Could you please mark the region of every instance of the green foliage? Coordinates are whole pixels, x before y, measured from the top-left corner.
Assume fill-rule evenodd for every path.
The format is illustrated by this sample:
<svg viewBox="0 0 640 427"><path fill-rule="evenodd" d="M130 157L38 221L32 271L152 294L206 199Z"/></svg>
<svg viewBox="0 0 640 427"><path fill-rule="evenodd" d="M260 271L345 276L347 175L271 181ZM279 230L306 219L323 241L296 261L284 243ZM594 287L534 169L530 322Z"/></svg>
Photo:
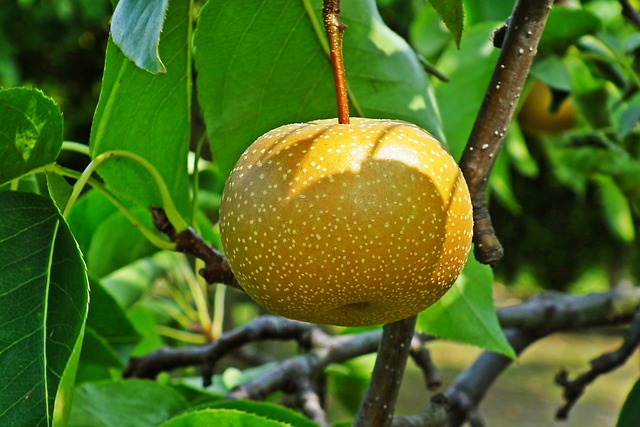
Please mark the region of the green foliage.
<svg viewBox="0 0 640 427"><path fill-rule="evenodd" d="M634 385L630 391L619 415L616 427L631 427L635 426L640 418L640 379Z"/></svg>
<svg viewBox="0 0 640 427"><path fill-rule="evenodd" d="M153 74L163 73L167 71L159 56L158 47L166 12L169 4L168 0L148 2L133 0L120 0L114 11L111 26L111 33L114 43L120 47L123 53L139 67Z"/></svg>
<svg viewBox="0 0 640 427"><path fill-rule="evenodd" d="M138 380L123 381L110 381L86 383L77 387L74 394L73 403L68 426L73 427L89 426L102 427L144 427L160 425L186 409L186 403L179 393L167 386L150 381Z"/></svg>
<svg viewBox="0 0 640 427"><path fill-rule="evenodd" d="M516 355L504 336L495 314L492 291L493 277L490 267L479 263L471 256L461 275L448 293L431 307L419 314L417 325L418 329L436 336L474 345L515 358Z"/></svg>
<svg viewBox="0 0 640 427"><path fill-rule="evenodd" d="M211 149L222 174L226 177L244 150L260 135L280 125L336 116L335 95L330 64L327 59L328 49L322 25L320 1L264 0L263 1L209 2L203 7L195 34L195 60L198 73L197 86L199 98L211 143ZM342 6L341 18L349 28L344 40L345 63L353 116L403 119L417 124L439 137L441 133L439 119L429 82L423 72L417 58L405 41L389 30L381 20L372 0L354 2L345 2ZM363 15L371 18L363 21Z"/></svg>
<svg viewBox="0 0 640 427"><path fill-rule="evenodd" d="M116 5L107 42L108 1L63 1L44 3L24 0L8 7L0 20L0 86L38 86L45 91L21 88L0 89L0 327L0 425L45 425L123 425L310 426L315 424L277 405L251 402L219 402L230 390L275 367L273 363L242 369L231 367L213 376L213 385L204 389L194 369L185 369L157 382L118 380L128 360L163 346L203 345L224 331L250 302L244 295L230 295L217 297L194 273L202 266L168 251L172 244L153 227L148 207L176 205L174 218L197 229L206 240L218 248L217 212L223 182L243 150L264 132L281 124L336 116L335 95L319 0L121 1ZM495 271L497 279L518 288L520 276L532 277L538 288L570 289L586 270L602 272L598 277L639 277L637 226L640 206L640 38L610 1L597 0L570 8L554 5L531 75L554 89L550 111L569 98L577 111L575 128L557 135L528 135L514 120L491 177L492 217L508 255ZM499 52L491 43L492 32L506 21L514 3L467 0L445 1L342 1L342 19L348 26L343 42L352 115L403 119L422 126L447 144L454 157L460 157L480 107ZM497 322L492 296L493 271L471 260L448 295L419 316L418 329L443 338L459 341L515 357ZM352 414L369 379L374 356L369 354L328 368L330 392ZM636 384L620 414L619 427L634 424L638 391ZM63 143L63 134L78 135L85 148ZM450 80L431 83L430 73Z"/></svg>
<svg viewBox="0 0 640 427"><path fill-rule="evenodd" d="M215 425L221 427L290 427L291 424L280 422L256 415L238 410L224 409L208 409L184 414L162 424L162 427L178 427L207 426Z"/></svg>
<svg viewBox="0 0 640 427"><path fill-rule="evenodd" d="M165 26L172 29L160 41L159 52L166 59L167 74L153 75L135 66L111 40L107 46L106 61L100 98L93 121L90 144L93 159L110 150L123 149L140 155L152 164L160 174L169 188L170 195L182 215L188 215L189 209L188 177L186 172L190 130L189 126L191 102L191 72L189 38L191 21L191 13L188 2L175 2L167 13ZM112 190L147 209L150 205L163 206L161 195L146 171L130 159L117 158L106 162L100 166L98 171Z"/></svg>
<svg viewBox="0 0 640 427"><path fill-rule="evenodd" d="M0 90L0 121L3 127L0 136L0 143L2 156L0 160L0 185L19 177L33 169L46 165L55 161L62 145L62 116L59 109L52 99L47 97L41 91L19 88Z"/></svg>
<svg viewBox="0 0 640 427"><path fill-rule="evenodd" d="M69 402L77 360L72 357L72 353L82 340L88 300L88 284L82 259L72 235L50 199L26 193L14 192L0 192L0 256L3 266L0 270L0 299L1 315L0 364L4 367L0 375L0 382L4 385L0 394L0 407L5 408L0 415L0 423L8 425L51 425L54 417L54 403L63 409ZM59 414L57 421L64 423L65 414ZM64 377L71 376L71 383Z"/></svg>

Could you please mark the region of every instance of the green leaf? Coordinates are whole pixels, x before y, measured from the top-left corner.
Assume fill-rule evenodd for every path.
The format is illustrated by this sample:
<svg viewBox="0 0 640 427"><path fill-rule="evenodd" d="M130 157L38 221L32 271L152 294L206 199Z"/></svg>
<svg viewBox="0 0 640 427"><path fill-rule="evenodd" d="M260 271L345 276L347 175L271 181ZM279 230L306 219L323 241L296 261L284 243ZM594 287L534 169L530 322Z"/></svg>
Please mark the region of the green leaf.
<svg viewBox="0 0 640 427"><path fill-rule="evenodd" d="M116 211L101 222L94 232L89 249L86 254L87 267L93 276L100 278L136 260L147 256L157 251L156 247L150 243L128 219L120 211ZM144 216L146 210L140 208L132 210L140 217Z"/></svg>
<svg viewBox="0 0 640 427"><path fill-rule="evenodd" d="M290 426L301 427L319 427L316 423L311 421L298 413L278 405L270 403L241 400L226 400L218 402L207 404L208 409L220 409L235 410L260 416L271 420L280 422Z"/></svg>
<svg viewBox="0 0 640 427"><path fill-rule="evenodd" d="M0 194L0 258L2 262L0 269L0 364L3 368L0 372L0 425L51 425L54 412L54 402L61 406L60 416L64 418L64 406L70 402L69 376L73 376L77 361L71 357L82 341L82 332L87 314L88 284L82 259L72 235L50 199L27 193L5 192ZM62 380L66 389L60 389Z"/></svg>
<svg viewBox="0 0 640 427"><path fill-rule="evenodd" d="M46 172L47 187L49 192L49 195L54 202L56 206L61 212L64 211L66 205L69 198L72 193L72 187L63 176L53 172Z"/></svg>
<svg viewBox="0 0 640 427"><path fill-rule="evenodd" d="M118 210L107 198L97 191L89 191L77 200L73 206L66 219L83 253L87 254L89 250L94 234L99 226L111 215Z"/></svg>
<svg viewBox="0 0 640 427"><path fill-rule="evenodd" d="M209 2L202 8L194 38L199 101L203 111L214 159L220 168L222 176L226 177L243 151L260 135L282 124L337 116L332 70L327 55L328 49L321 18L321 2L317 0L239 0L228 2ZM374 0L342 2L341 18L348 27L344 37L344 55L353 116L402 119L415 123L441 138L439 115L435 106L430 85L416 56L407 43L384 24L377 11Z"/></svg>
<svg viewBox="0 0 640 427"><path fill-rule="evenodd" d="M461 275L450 290L435 304L423 312L419 314L417 324L418 329L439 337L477 346L513 358L517 356L506 339L498 322L494 306L492 293L493 275L489 266L483 265L476 261L471 255Z"/></svg>
<svg viewBox="0 0 640 427"><path fill-rule="evenodd" d="M462 0L429 0L429 2L439 15L445 25L449 30L457 47L459 48L463 28L464 18L464 12Z"/></svg>
<svg viewBox="0 0 640 427"><path fill-rule="evenodd" d="M114 43L119 46L123 53L139 67L153 74L164 73L166 69L159 56L158 47L164 19L168 6L168 0L120 0L114 11L111 23L111 33Z"/></svg>
<svg viewBox="0 0 640 427"><path fill-rule="evenodd" d="M632 211L628 200L615 182L610 176L602 175L595 175L593 178L598 187L598 194L600 201L600 206L604 215L605 221L609 229L614 236L623 242L630 243L635 240L635 231Z"/></svg>
<svg viewBox="0 0 640 427"><path fill-rule="evenodd" d="M550 13L541 38L539 46L540 49L563 50L572 44L582 36L596 32L600 28L601 23L597 16L588 10L566 7L553 7Z"/></svg>
<svg viewBox="0 0 640 427"><path fill-rule="evenodd" d="M138 68L126 58L111 40L107 46L106 61L101 93L92 126L90 145L93 158L106 151L121 149L140 155L152 164L158 171L167 185L172 199L183 217L188 217L189 201L187 163L190 129L191 79L190 36L190 2L175 1L170 4L165 23L166 30L159 46L160 54L166 58L167 74L152 75ZM130 159L116 158L107 161L98 168L98 172L114 192L146 208L151 205L162 206L159 192L145 169Z"/></svg>
<svg viewBox="0 0 640 427"><path fill-rule="evenodd" d="M595 129L610 127L611 121L608 108L607 108L609 96L604 80L594 76L588 66L577 58L573 57L569 57L567 61L568 68L571 80L571 91L573 102L581 116Z"/></svg>
<svg viewBox="0 0 640 427"><path fill-rule="evenodd" d="M208 426L225 427L290 427L292 425L265 418L252 414L235 410L225 409L208 409L199 411L183 414L161 425L163 427L204 427Z"/></svg>
<svg viewBox="0 0 640 427"><path fill-rule="evenodd" d="M108 342L92 328L87 326L84 337L81 358L81 363L84 365L93 365L105 367L119 368L123 368L123 363L118 356L110 346Z"/></svg>
<svg viewBox="0 0 640 427"><path fill-rule="evenodd" d="M82 427L86 426L99 427L143 427L156 426L168 420L176 414L186 409L186 403L179 394L171 388L151 381L139 380L120 380L95 383L85 383L76 388L73 398L73 402L69 423L70 427Z"/></svg>
<svg viewBox="0 0 640 427"><path fill-rule="evenodd" d="M0 185L19 177L27 172L55 161L61 148L63 139L62 135L63 125L61 112L53 100L38 90L22 88L0 89L0 122L2 126L0 133Z"/></svg>
<svg viewBox="0 0 640 427"><path fill-rule="evenodd" d="M640 418L640 379L634 385L627 396L619 415L617 422L616 427L636 427Z"/></svg>
<svg viewBox="0 0 640 427"><path fill-rule="evenodd" d="M436 94L442 114L444 132L447 136L450 150L454 158L459 158L464 148L481 104L499 54L499 50L493 47L489 37L495 28L501 24L489 22L466 28L464 43L459 51L452 45L445 50L440 60L436 65L440 71L449 77L449 83L434 82Z"/></svg>
<svg viewBox="0 0 640 427"><path fill-rule="evenodd" d="M118 303L111 293L97 280L91 280L91 287L92 291L91 298L92 303L89 310L87 321L87 326L91 328L108 342L112 344L133 344L140 338L123 309Z"/></svg>

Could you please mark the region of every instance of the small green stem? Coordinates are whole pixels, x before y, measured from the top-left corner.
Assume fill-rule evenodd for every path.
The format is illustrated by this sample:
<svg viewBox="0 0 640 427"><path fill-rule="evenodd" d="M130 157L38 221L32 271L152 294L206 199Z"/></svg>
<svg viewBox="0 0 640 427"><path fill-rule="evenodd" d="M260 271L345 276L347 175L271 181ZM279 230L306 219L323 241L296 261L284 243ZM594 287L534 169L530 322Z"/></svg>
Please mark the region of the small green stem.
<svg viewBox="0 0 640 427"><path fill-rule="evenodd" d="M163 235L153 228L148 227L143 223L131 212L129 208L124 205L101 183L93 178L89 178L86 182L94 189L104 195L143 235L153 244L160 249L174 251L176 250L176 243L165 240ZM82 175L78 172L53 163L48 169L61 175L79 180Z"/></svg>
<svg viewBox="0 0 640 427"><path fill-rule="evenodd" d="M227 286L224 286L220 284L216 284L214 302L214 307L212 323L211 333L214 338L219 338L223 333L223 322L225 310L225 299Z"/></svg>
<svg viewBox="0 0 640 427"><path fill-rule="evenodd" d="M71 208L79 196L82 190L91 176L100 165L111 158L118 157L128 158L134 161L146 169L151 176L162 199L163 207L167 217L178 233L187 229L188 225L179 213L173 202L169 191L162 177L154 166L145 159L138 155L131 152L120 150L107 151L95 157L83 172L74 186L73 190L63 214L66 217Z"/></svg>
<svg viewBox="0 0 640 427"><path fill-rule="evenodd" d="M62 145L62 150L75 152L86 155L86 156L90 157L90 150L88 146L87 145L76 142L70 141L64 141Z"/></svg>

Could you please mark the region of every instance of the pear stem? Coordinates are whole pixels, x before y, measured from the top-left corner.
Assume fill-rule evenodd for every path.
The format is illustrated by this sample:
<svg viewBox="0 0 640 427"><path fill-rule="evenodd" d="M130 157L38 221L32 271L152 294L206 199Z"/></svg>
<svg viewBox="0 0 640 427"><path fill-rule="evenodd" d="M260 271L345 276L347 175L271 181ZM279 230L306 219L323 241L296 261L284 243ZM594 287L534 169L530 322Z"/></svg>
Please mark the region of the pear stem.
<svg viewBox="0 0 640 427"><path fill-rule="evenodd" d="M349 104L342 47L343 33L347 26L340 20L340 0L323 0L323 20L329 44L330 56L333 70L337 101L338 113L338 120L340 124L349 124Z"/></svg>

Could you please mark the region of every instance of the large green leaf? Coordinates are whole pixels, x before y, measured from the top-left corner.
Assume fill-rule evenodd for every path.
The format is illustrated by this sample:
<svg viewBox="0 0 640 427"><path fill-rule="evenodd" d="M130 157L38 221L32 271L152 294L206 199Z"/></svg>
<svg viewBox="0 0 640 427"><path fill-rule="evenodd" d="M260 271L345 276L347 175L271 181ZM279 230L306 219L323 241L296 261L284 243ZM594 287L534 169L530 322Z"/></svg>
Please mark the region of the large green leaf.
<svg viewBox="0 0 640 427"><path fill-rule="evenodd" d="M1 125L0 134L0 185L18 177L34 169L55 161L62 145L62 116L59 109L52 99L47 97L39 90L22 88L0 90L0 121Z"/></svg>
<svg viewBox="0 0 640 427"><path fill-rule="evenodd" d="M111 31L113 40L121 49L126 56L132 60L139 67L151 73L164 73L166 69L159 56L158 47L164 19L168 4L168 0L120 0L117 5L113 14L111 25Z"/></svg>
<svg viewBox="0 0 640 427"><path fill-rule="evenodd" d="M108 381L96 383L87 383L78 387L74 393L69 426L83 427L87 426L96 427L142 427L157 426L186 408L186 403L179 393L169 387L151 381L137 380L127 381Z"/></svg>
<svg viewBox="0 0 640 427"><path fill-rule="evenodd" d="M172 1L168 10L159 51L166 60L167 74L152 75L139 68L125 57L121 50L111 40L107 46L106 62L100 98L93 121L90 144L93 158L106 151L118 149L136 153L150 162L162 176L179 211L186 217L189 209L187 159L190 129L191 76L190 53L190 1ZM145 207L152 205L162 206L161 198L147 171L130 159L118 158L106 162L97 170L113 191Z"/></svg>
<svg viewBox="0 0 640 427"><path fill-rule="evenodd" d="M223 175L227 175L245 148L263 133L282 124L336 116L335 92L326 39L322 25L320 0L245 0L229 1L211 0L202 8L194 39L198 94L211 142L213 155ZM380 18L373 0L343 2L341 17L348 27L344 37L344 53L352 114L370 117L403 119L415 123L441 138L440 122L429 82L414 53L403 39L389 29Z"/></svg>
<svg viewBox="0 0 640 427"><path fill-rule="evenodd" d="M291 427L291 424L280 422L266 418L257 415L230 409L208 409L199 411L183 414L163 424L162 427L184 427L205 426L228 427Z"/></svg>
<svg viewBox="0 0 640 427"><path fill-rule="evenodd" d="M70 389L77 359L70 362L74 349L78 349L82 339L82 330L87 316L88 284L81 255L71 233L50 199L27 193L5 192L0 194L0 305L0 404L0 425L52 425L55 401L62 409L71 397ZM65 389L61 390L61 383L65 383Z"/></svg>
<svg viewBox="0 0 640 427"><path fill-rule="evenodd" d="M461 275L450 290L437 303L418 315L417 328L439 337L477 346L515 358L515 353L506 339L498 322L493 302L492 288L493 282L493 275L490 267L479 263L471 255Z"/></svg>

